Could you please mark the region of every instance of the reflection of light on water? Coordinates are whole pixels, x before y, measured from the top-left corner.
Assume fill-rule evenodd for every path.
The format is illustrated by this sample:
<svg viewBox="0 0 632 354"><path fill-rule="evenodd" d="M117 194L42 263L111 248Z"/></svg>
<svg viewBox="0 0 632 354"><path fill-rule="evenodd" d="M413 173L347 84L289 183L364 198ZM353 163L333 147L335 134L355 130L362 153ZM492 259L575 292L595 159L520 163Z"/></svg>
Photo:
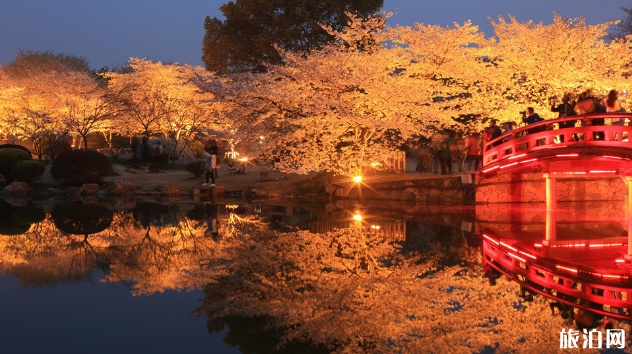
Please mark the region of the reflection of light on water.
<svg viewBox="0 0 632 354"><path fill-rule="evenodd" d="M194 220L145 229L119 225L116 216L113 230L89 237L91 247L103 237L102 257L110 257L112 273L108 280L136 282L135 293L144 294L171 289L207 289L203 310L216 322L230 325L230 320L240 316L247 320L254 313L274 318L274 324L266 323L266 329L274 327L281 339L295 338L324 345L339 345L341 349L357 350L357 333L363 333L363 341L377 348L374 352L400 351L414 352L423 345L444 345L446 331L455 339L449 344L454 350L472 352L471 339L484 334L490 343L497 343L501 351L527 352L542 334L524 326L525 312L505 303L514 302L529 308L529 313L544 314L549 311L549 304L541 297L528 304L518 297L519 286L503 278L493 287L481 280L478 268L446 265L438 269L433 261L416 254L403 255L390 243L394 239L381 236L397 230L398 242L405 242L405 221L376 217L370 209L350 210L339 218L347 229L328 228L327 234L316 235L303 232L279 233L268 229L260 216L233 213L240 205L226 205L221 241L203 236L206 226L198 214ZM484 242L510 252L513 264L523 263L534 264L532 253L542 255L532 245L538 239L529 239L522 251L520 241L500 238L491 232L484 236ZM537 323L554 328L559 318L538 314ZM613 285L620 275L594 273L593 277L607 279ZM437 331L427 324L427 317L435 318L445 331ZM133 250L120 258L109 247ZM515 343L504 339L521 333L526 339ZM595 253L609 248L605 246L590 250ZM67 242L67 237L56 237L57 242ZM3 242L18 242L17 238L8 239ZM501 215L511 214L501 207ZM328 329L335 327L341 330L333 332ZM505 221L507 230L512 226ZM488 299L483 305L480 299ZM260 204L255 210L261 212Z"/></svg>

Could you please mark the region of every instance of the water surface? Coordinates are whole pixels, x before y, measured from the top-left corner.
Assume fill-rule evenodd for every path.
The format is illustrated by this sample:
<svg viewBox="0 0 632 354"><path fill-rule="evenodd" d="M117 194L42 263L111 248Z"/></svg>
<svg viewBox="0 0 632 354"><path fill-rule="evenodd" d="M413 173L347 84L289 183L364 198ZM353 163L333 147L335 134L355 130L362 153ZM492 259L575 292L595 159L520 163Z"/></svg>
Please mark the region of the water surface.
<svg viewBox="0 0 632 354"><path fill-rule="evenodd" d="M484 352L514 350L518 352L559 347L559 331L577 324L560 316L565 307L551 305L575 299L525 293L507 264L498 268L508 274L502 278L487 264L497 265L508 259L517 267L537 267L554 262L571 267L597 267L602 274L622 274L615 263L627 246L626 213L619 203L576 204L561 206L552 219L541 206L431 207L364 203L360 204L298 205L288 202L249 205L201 203L168 203L129 201L88 202L77 201L21 203L0 202L0 261L3 308L0 332L5 353L165 352L263 353L274 352ZM564 254L551 246L545 252L535 246L548 239L553 244L596 242L617 246L600 247L598 257L588 260L579 246ZM502 245L497 251L491 243L500 241L538 258L539 264L512 260ZM619 279L598 285L610 289L629 288L628 279ZM594 315L592 325L602 325L605 317ZM628 328L626 320L611 319L617 326ZM558 230L552 240L550 230Z"/></svg>

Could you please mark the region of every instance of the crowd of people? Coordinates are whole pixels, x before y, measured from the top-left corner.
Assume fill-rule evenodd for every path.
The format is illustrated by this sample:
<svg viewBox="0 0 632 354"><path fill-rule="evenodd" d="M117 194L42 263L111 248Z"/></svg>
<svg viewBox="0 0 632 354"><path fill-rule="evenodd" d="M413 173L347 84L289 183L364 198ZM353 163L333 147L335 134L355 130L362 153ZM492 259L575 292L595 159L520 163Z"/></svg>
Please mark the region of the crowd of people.
<svg viewBox="0 0 632 354"><path fill-rule="evenodd" d="M474 133L464 137L461 133L450 132L446 133L439 133L432 142L419 157L417 168L418 171L441 171L441 175L452 174L453 170L453 165L456 164L456 169L460 172L466 172L472 170L476 170L482 167L482 138L480 133Z"/></svg>
<svg viewBox="0 0 632 354"><path fill-rule="evenodd" d="M440 171L442 175L452 174L454 163L459 173L478 170L482 165L483 144L493 140L512 131L517 124L511 120L498 125L498 120L491 118L488 126L482 133L474 133L465 137L460 133L450 131L438 134L433 140L426 152L421 154L418 162L417 171L431 171L436 173ZM594 92L588 89L574 99L570 94L564 95L559 105L557 99L550 99L550 111L558 114L558 118L562 118L593 113L624 112L617 90L611 90L605 98L595 97ZM522 123L528 125L535 124L544 120L531 106L524 111L520 112ZM577 120L566 120L558 123L560 129L576 127ZM526 134L532 134L554 128L541 125L527 130ZM604 125L606 121L602 118L596 118L589 121L591 125ZM625 125L625 118L614 118L610 124L614 125ZM604 140L604 132L593 132L593 140ZM512 134L496 142L491 145L496 146L513 139ZM559 135L560 142L564 142L564 135ZM427 159L430 155L433 161L429 163ZM572 139L578 139L576 134ZM543 143L539 139L538 144Z"/></svg>

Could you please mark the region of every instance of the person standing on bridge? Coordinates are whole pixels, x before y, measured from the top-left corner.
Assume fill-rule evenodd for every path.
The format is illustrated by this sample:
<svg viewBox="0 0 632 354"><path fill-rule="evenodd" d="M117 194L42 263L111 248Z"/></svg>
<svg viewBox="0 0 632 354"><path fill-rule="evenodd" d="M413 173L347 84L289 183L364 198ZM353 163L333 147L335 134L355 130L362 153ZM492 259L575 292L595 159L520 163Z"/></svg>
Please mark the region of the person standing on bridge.
<svg viewBox="0 0 632 354"><path fill-rule="evenodd" d="M566 117L575 116L576 114L573 107L570 103L570 98L567 93L562 99L562 103L556 107L555 104L558 101L555 98L551 100L551 112L558 112L558 118L562 118ZM575 126L576 120L567 120L559 123L559 129L568 128L574 128ZM560 142L563 143L564 141L564 135L560 135Z"/></svg>
<svg viewBox="0 0 632 354"><path fill-rule="evenodd" d="M593 113L605 113L605 107L601 105L601 101L594 97L592 89L589 89L581 94L575 106L576 111L581 115ZM597 119L591 119L589 124L593 126L602 126L606 123L604 118L599 118ZM599 132L595 131L593 133L593 140L604 140L605 135L603 131Z"/></svg>
<svg viewBox="0 0 632 354"><path fill-rule="evenodd" d="M497 126L497 120L492 118L490 121L490 126L485 129L483 137L484 137L484 142L485 144L492 140L493 140L502 135L501 129ZM499 142L495 142L492 146L495 146L499 144Z"/></svg>
<svg viewBox="0 0 632 354"><path fill-rule="evenodd" d="M611 90L608 95L605 104L606 112L621 113L625 113L625 109L621 107L621 103L618 99L618 92L615 90ZM616 125L621 126L625 125L626 118L618 118L620 119L613 118L611 124L612 125ZM622 135L617 139L622 141L624 137L623 132L615 132L616 136L620 134Z"/></svg>
<svg viewBox="0 0 632 354"><path fill-rule="evenodd" d="M605 104L606 112L610 112L625 113L625 109L621 107L621 103L618 99L618 92L615 90L611 90L608 95ZM625 118L620 118L617 122L613 121L611 125L624 125L625 121Z"/></svg>
<svg viewBox="0 0 632 354"><path fill-rule="evenodd" d="M528 125L534 124L544 120L545 119L541 118L537 113L536 114L533 107L528 107L526 112L524 111L521 112L522 116L522 121ZM529 130L529 134L530 134L538 132L545 130L541 127L537 128L534 128Z"/></svg>
<svg viewBox="0 0 632 354"><path fill-rule="evenodd" d="M526 112L524 111L521 112L522 116L522 121L528 125L534 124L545 120L542 118L536 113L535 112L533 107L528 107ZM545 127L543 125L542 127L534 128L528 130L527 134L532 134L544 131ZM540 140L538 140L537 144L540 145ZM528 149L528 145L527 143L527 147Z"/></svg>

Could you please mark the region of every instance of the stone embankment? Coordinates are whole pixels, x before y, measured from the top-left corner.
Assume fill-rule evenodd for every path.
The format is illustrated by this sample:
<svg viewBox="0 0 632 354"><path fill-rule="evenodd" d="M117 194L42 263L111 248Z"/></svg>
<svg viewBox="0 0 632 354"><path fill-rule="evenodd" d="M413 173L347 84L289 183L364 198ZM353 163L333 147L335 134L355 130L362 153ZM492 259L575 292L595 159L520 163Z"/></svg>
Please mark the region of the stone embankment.
<svg viewBox="0 0 632 354"><path fill-rule="evenodd" d="M0 196L5 198L18 196L40 198L66 196L75 198L80 197L84 198L93 196L98 198L119 197L135 198L152 197L175 200L182 196L191 197L195 200L220 197L252 199L286 199L299 198L316 199L324 197L316 193L299 194L295 186L291 188L287 185L279 185L277 189L270 185L263 189L260 184L254 187L232 186L228 183L212 187L184 186L161 183L150 188L146 182L139 183L133 178L115 178L100 184L85 184L80 187L56 188L48 188L32 191L26 183L20 182L13 183L0 192ZM358 184L347 179L330 182L325 188L329 199L350 199L408 201L414 204L464 204L473 199L467 185L462 183L462 176L426 176L415 174L403 175L382 175L375 178L369 178ZM263 182L277 184L279 181Z"/></svg>
<svg viewBox="0 0 632 354"><path fill-rule="evenodd" d="M480 204L499 203L546 203L545 180L542 174L528 173L530 174L508 174L482 179L476 184L476 203ZM557 178L556 187L556 198L557 202L603 201L623 200L627 193L627 186L621 177L598 178L578 177L565 177L563 175Z"/></svg>
<svg viewBox="0 0 632 354"><path fill-rule="evenodd" d="M146 189L137 185L132 179L115 179L110 183L106 183L101 185L93 183L84 184L80 187L72 186L65 189L55 188L49 188L37 191L31 193L31 189L26 182L13 182L0 192L0 197L20 197L33 196L37 197L68 196L72 197L81 196L95 196L100 198L113 197L169 197L176 198L182 195L194 197L224 195L224 186L196 188L192 190L181 190L180 187L169 184L159 184L153 189Z"/></svg>
<svg viewBox="0 0 632 354"><path fill-rule="evenodd" d="M372 179L368 178L358 183L351 181L345 181L333 182L327 186L327 191L333 198L395 200L412 202L416 204L470 204L473 198L469 192L472 186L462 182L467 180L469 176L427 176L410 174L412 175L401 175L396 179L389 179L387 175Z"/></svg>

